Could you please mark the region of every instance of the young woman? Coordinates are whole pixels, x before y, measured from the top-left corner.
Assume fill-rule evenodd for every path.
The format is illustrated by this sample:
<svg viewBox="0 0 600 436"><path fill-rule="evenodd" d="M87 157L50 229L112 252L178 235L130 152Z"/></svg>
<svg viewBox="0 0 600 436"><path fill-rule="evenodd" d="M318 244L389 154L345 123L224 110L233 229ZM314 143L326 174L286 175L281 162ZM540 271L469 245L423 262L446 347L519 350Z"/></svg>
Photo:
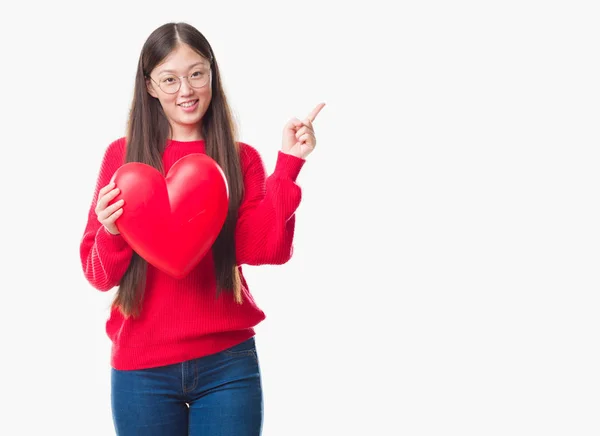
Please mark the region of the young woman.
<svg viewBox="0 0 600 436"><path fill-rule="evenodd" d="M266 178L262 159L254 148L236 140L235 128L222 85L216 58L209 43L197 29L185 23L170 23L157 28L146 41L140 54L126 136L110 143L104 155L80 248L83 271L90 284L102 292L119 286L105 328L113 344L111 356L111 397L114 423L117 435L233 435L260 435L263 419L261 379L253 328L266 317L255 303L243 275L241 265L282 264L290 260L295 223L295 212L301 200L301 190L295 181L307 157L315 147L316 141L312 123L324 104L319 104L305 120L291 119L284 127L282 144L273 174ZM123 201L113 201L120 191L110 180L115 171L126 162L144 162L166 173L176 161L189 153L205 153L218 163L226 176L230 198L228 217L211 250L187 277L177 280L163 273L134 252L119 232L116 223L123 212Z"/></svg>

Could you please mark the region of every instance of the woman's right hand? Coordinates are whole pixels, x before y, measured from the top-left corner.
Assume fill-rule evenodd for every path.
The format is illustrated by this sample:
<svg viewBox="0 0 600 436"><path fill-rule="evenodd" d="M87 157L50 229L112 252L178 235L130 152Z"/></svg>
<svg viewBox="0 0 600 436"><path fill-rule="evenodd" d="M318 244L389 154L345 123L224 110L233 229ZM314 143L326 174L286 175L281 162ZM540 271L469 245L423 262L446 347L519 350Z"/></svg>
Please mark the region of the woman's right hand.
<svg viewBox="0 0 600 436"><path fill-rule="evenodd" d="M98 221L105 227L107 231L114 235L118 235L120 233L115 224L115 222L121 215L123 211L122 207L124 202L122 199L108 206L108 205L120 192L119 188L115 188L115 183L111 182L100 190L98 196L98 200L95 208L95 212L97 215Z"/></svg>

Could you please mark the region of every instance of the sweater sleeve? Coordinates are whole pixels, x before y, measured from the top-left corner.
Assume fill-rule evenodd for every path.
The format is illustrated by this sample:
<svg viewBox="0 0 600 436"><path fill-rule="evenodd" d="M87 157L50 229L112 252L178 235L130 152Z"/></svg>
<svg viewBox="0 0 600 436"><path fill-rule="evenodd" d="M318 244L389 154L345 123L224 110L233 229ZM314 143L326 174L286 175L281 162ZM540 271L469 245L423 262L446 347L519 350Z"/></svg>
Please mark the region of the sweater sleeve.
<svg viewBox="0 0 600 436"><path fill-rule="evenodd" d="M238 213L238 219L236 227L236 254L238 264L258 265L265 264L282 264L287 262L292 256L295 225L295 213L301 201L301 188L296 184L296 179L305 161L300 158L279 151L274 172L267 178L264 164L258 152L250 146L244 144L241 153L242 169L244 173L244 197Z"/></svg>
<svg viewBox="0 0 600 436"><path fill-rule="evenodd" d="M98 221L95 211L95 207L98 197L99 190L108 184L113 174L122 164L124 160L124 142L122 138L110 144L104 155L90 208L88 214L87 221L80 244L80 255L84 276L93 287L101 291L107 291L118 285L129 265L133 251L121 235L113 235Z"/></svg>

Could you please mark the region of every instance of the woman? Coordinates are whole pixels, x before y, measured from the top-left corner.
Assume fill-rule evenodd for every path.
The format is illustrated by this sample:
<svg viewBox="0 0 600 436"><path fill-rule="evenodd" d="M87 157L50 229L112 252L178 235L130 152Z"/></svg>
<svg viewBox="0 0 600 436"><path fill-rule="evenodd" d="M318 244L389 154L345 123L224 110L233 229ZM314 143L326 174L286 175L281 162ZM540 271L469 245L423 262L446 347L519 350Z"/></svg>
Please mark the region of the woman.
<svg viewBox="0 0 600 436"><path fill-rule="evenodd" d="M210 44L198 30L186 23L170 23L157 28L147 39L140 55L126 136L111 143L105 152L80 248L83 271L90 284L103 292L119 286L105 329L112 342L111 365L111 393L114 424L118 435L260 435L263 420L261 379L253 328L266 317L252 299L240 265L283 264L291 258L296 209L301 201L301 191L295 179L316 143L312 122L325 104L319 104L305 120L291 119L284 128L282 145L273 174L267 178L261 157L254 148L235 139L235 129L220 78L218 65ZM126 162L144 162L166 173L177 160L190 153L205 153L219 164L228 182L230 201L227 219L211 250L187 277L177 280L158 270L133 251L119 232L116 223L123 212L123 201L112 202L120 191L110 180L115 171Z"/></svg>

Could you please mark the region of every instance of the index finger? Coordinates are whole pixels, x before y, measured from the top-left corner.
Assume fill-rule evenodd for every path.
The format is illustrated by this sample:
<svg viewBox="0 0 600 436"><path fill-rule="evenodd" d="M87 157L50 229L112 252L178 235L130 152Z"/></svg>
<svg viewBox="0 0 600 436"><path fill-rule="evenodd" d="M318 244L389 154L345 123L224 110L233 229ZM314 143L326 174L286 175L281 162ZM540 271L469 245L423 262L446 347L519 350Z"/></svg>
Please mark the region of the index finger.
<svg viewBox="0 0 600 436"><path fill-rule="evenodd" d="M320 104L316 106L313 110L308 116L307 118L312 122L314 121L316 117L325 105L325 103L320 103Z"/></svg>
<svg viewBox="0 0 600 436"><path fill-rule="evenodd" d="M110 183L99 190L98 197L101 197L111 190L111 189L115 187L115 183L114 182L110 182Z"/></svg>

